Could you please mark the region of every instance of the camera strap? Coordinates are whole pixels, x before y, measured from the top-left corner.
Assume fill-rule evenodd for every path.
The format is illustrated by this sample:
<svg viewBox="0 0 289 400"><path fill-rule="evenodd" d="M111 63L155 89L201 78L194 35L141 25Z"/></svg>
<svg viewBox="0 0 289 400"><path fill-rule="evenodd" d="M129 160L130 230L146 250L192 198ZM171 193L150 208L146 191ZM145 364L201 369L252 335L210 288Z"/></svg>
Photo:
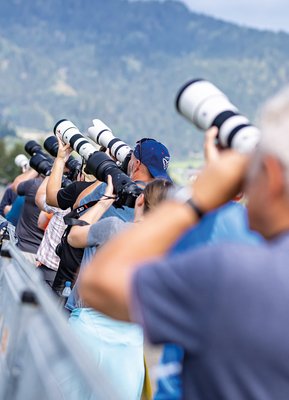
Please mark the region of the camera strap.
<svg viewBox="0 0 289 400"><path fill-rule="evenodd" d="M74 225L82 226L91 225L87 222L82 220L79 220L79 218L84 211L98 203L100 200L99 198L98 200L92 201L82 205L73 210L64 216L63 219L66 225L71 226L76 226ZM107 199L116 199L115 197L107 196L103 195L102 197L104 197Z"/></svg>

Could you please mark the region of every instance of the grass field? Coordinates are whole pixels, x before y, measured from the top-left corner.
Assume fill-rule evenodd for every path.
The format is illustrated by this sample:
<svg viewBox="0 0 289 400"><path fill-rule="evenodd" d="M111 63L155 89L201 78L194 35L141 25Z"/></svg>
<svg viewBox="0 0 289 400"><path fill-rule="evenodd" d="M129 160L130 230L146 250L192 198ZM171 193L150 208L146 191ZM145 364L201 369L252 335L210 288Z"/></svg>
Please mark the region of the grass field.
<svg viewBox="0 0 289 400"><path fill-rule="evenodd" d="M204 162L203 159L199 158L194 158L190 159L174 161L170 163L169 169L169 173L174 182L180 185L184 185L189 181L191 177L195 175L200 168L202 168Z"/></svg>

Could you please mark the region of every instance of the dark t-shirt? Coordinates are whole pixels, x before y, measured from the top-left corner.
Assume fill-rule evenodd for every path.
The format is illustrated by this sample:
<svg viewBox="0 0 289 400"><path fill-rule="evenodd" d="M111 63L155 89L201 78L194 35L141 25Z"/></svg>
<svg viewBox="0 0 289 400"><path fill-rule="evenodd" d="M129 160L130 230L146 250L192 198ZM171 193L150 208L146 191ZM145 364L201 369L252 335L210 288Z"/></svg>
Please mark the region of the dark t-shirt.
<svg viewBox="0 0 289 400"><path fill-rule="evenodd" d="M8 187L7 187L2 198L0 205L0 215L4 216L4 209L6 205L12 205L15 200L17 196L17 194L12 190L10 186Z"/></svg>
<svg viewBox="0 0 289 400"><path fill-rule="evenodd" d="M72 208L80 193L92 184L95 182L75 181L69 185L65 188L59 190L57 194L57 201L59 206L62 210L66 210L68 208Z"/></svg>
<svg viewBox="0 0 289 400"><path fill-rule="evenodd" d="M44 232L38 228L38 219L40 212L39 208L35 205L35 196L38 189L44 178L39 178L31 179L23 182L19 184L17 190L17 194L21 196L25 196L25 199L21 214L16 227L16 233L18 240L17 246L23 251L36 254L39 246L42 240Z"/></svg>
<svg viewBox="0 0 289 400"><path fill-rule="evenodd" d="M288 266L289 236L288 232L269 244L247 245L224 243L190 251L178 256L171 255L161 260L152 262L136 271L133 280L131 305L134 320L142 322L152 343L177 343L185 349L183 374L184 390L184 400L242 400L246 399L259 400L289 400L289 365L288 361L289 349L289 314L288 310L289 298L289 270Z"/></svg>

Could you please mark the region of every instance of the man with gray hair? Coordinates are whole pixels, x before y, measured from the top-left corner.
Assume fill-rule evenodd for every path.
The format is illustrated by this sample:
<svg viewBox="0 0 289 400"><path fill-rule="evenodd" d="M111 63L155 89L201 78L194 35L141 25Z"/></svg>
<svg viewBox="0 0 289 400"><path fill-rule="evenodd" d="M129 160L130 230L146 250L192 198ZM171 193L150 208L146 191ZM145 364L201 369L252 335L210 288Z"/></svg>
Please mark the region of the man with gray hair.
<svg viewBox="0 0 289 400"><path fill-rule="evenodd" d="M289 236L289 88L270 101L264 108L261 121L261 141L250 158L229 150L202 172L194 185L194 191L188 190L189 197L171 199L157 209L140 225L131 227L101 248L83 274L80 286L81 295L90 305L115 318L140 322L144 327L149 339L154 343L177 343L186 350L183 365L184 399L261 400L289 400L289 270L288 266ZM261 233L268 240L257 246L233 243L221 243L205 248L199 248L180 255L163 256L179 236L187 229L198 222L203 214L226 202L240 190L244 182L248 200L248 210L251 227Z"/></svg>

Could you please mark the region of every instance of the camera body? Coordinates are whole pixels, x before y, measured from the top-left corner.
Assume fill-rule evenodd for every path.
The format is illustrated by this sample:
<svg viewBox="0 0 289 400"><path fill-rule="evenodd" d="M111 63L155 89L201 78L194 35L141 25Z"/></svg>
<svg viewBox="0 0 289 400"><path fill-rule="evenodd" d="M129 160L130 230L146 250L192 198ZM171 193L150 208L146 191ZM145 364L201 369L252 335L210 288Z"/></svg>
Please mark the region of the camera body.
<svg viewBox="0 0 289 400"><path fill-rule="evenodd" d="M113 206L120 207L124 206L133 207L136 199L142 191L116 164L107 154L96 150L96 148L83 136L72 122L67 120L61 120L54 126L54 134L58 136L64 143L69 143L72 148L85 159L86 163L85 171L90 174L94 175L99 180L106 183L108 175L111 175L114 189L117 196L117 200Z"/></svg>
<svg viewBox="0 0 289 400"><path fill-rule="evenodd" d="M259 141L260 133L258 129L252 125L246 117L240 114L237 108L232 104L224 93L211 83L203 79L196 79L188 82L182 87L177 95L176 102L176 107L179 113L184 116L202 130L206 130L213 126L217 127L219 131L217 139L219 145L223 148L232 148L242 153L247 153L253 150Z"/></svg>

